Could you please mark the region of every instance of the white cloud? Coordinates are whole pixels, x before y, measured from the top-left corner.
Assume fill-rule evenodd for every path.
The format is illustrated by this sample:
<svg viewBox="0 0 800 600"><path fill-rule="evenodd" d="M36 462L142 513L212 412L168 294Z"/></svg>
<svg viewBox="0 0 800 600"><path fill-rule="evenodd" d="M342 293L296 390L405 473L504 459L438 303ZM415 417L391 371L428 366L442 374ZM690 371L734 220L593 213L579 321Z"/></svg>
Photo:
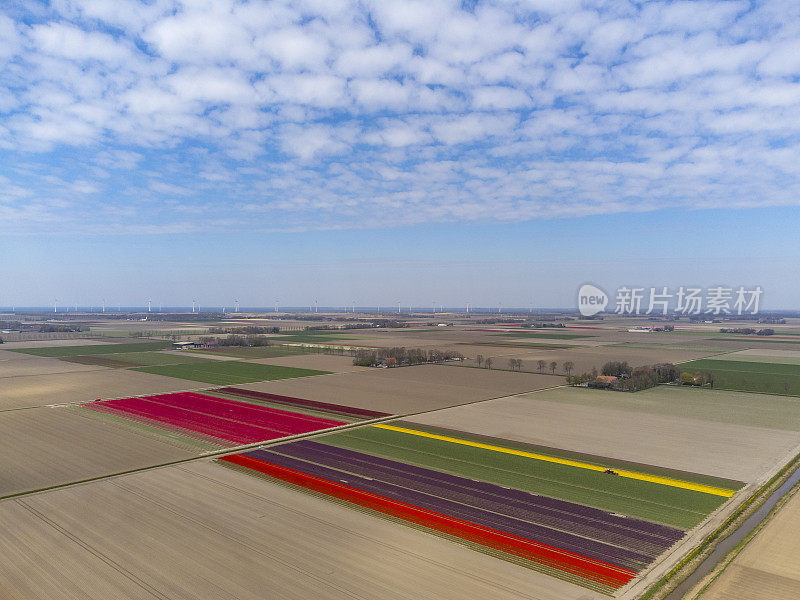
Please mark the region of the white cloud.
<svg viewBox="0 0 800 600"><path fill-rule="evenodd" d="M473 106L478 110L497 109L501 110L508 109L515 109L531 107L531 99L523 92L513 88L501 86L487 86L473 90Z"/></svg>
<svg viewBox="0 0 800 600"><path fill-rule="evenodd" d="M456 0L291 1L287 0L55 0L24 19L25 7L0 19L0 148L4 153L0 189L15 190L1 198L16 223L44 223L61 216L77 227L80 221L65 212L78 196L88 219L107 219L108 230L166 231L156 220L172 217L180 230L202 230L204 211L220 209L217 221L236 222L239 206L259 207L275 229L376 225L370 206L391 207L395 223L482 218L508 219L654 209L668 201L674 207L798 204L800 171L791 158L800 137L800 9L792 2L649 2L508 0L465 6ZM210 194L218 201L210 209L203 201ZM241 227L259 227L258 223L242 218Z"/></svg>
<svg viewBox="0 0 800 600"><path fill-rule="evenodd" d="M77 27L58 23L33 26L30 33L32 40L40 51L52 55L81 62L91 60L115 64L124 62L132 58L131 50L123 43L116 41L112 36L97 32L87 32Z"/></svg>

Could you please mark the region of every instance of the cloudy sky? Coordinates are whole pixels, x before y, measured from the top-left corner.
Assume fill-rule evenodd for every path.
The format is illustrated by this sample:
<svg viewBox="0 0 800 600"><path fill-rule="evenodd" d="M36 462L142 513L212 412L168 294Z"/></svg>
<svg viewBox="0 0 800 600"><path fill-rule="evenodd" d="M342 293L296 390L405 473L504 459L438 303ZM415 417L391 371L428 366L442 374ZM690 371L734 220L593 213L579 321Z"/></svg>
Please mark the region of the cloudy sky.
<svg viewBox="0 0 800 600"><path fill-rule="evenodd" d="M292 1L55 0L3 3L0 7L0 253L0 276L17 284L0 295L0 304L41 302L60 292L87 303L99 295L155 294L178 303L174 286L193 286L215 303L228 297L202 281L253 274L279 283L287 302L302 303L312 294L301 280L322 278L332 302L393 301L402 293L426 304L432 294L444 303L485 292L458 264L484 259L487 274L554 277L542 264L576 272L563 282L571 299L573 283L597 275L602 267L574 267L588 254L600 263L673 260L686 265L686 243L708 264L691 276L710 286L724 276L732 286L780 276L763 268L797 258L796 231L800 196L800 5L796 1L644 2L573 0L525 0L502 2L296 0ZM374 287L363 286L356 263L366 256L379 264L401 257L432 268L437 277L405 260L397 278L373 276ZM497 288L478 303L505 294L508 303L525 305L534 294L556 303L562 297L524 286L504 288ZM251 284L252 304L271 304L276 283ZM715 272L726 257L736 258L741 271ZM667 225L680 230L667 249L662 232ZM678 266L664 271L665 284L681 279ZM600 252L592 242L600 229L607 235ZM730 235L748 225L751 242ZM642 277L638 266L614 277ZM571 251L559 247L576 230ZM115 281L113 273L128 267L131 273ZM784 305L797 290L782 290ZM185 268L151 267L167 261ZM83 257L69 269L66 256Z"/></svg>

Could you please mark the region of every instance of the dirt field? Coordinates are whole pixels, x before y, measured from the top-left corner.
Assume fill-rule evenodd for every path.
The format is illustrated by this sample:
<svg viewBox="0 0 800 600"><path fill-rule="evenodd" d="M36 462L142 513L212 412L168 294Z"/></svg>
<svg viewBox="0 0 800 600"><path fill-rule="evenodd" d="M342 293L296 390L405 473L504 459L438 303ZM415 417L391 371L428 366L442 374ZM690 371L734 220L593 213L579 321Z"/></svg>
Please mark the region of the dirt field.
<svg viewBox="0 0 800 600"><path fill-rule="evenodd" d="M585 388L565 387L547 392L547 400L593 407L694 419L791 431L800 431L800 402L792 397L722 390L702 389L694 387L659 386L635 393L601 392ZM539 395L533 397L544 398Z"/></svg>
<svg viewBox="0 0 800 600"><path fill-rule="evenodd" d="M292 356L258 359L249 359L248 362L250 362L307 369L313 369L338 373L360 372L371 370L367 367L359 367L353 365L353 358L348 356L343 356L319 354L305 354Z"/></svg>
<svg viewBox="0 0 800 600"><path fill-rule="evenodd" d="M163 376L121 369L102 368L98 370L47 375L37 375L2 379L2 391L0 395L0 411L10 409L87 401L99 398L109 398L201 388L208 385Z"/></svg>
<svg viewBox="0 0 800 600"><path fill-rule="evenodd" d="M711 585L702 596L702 600L721 600L725 599L748 600L762 599L777 600L793 600L800 597L800 537L796 534L800 528L800 494L796 494L780 509L762 531L757 534L733 561Z"/></svg>
<svg viewBox="0 0 800 600"><path fill-rule="evenodd" d="M0 503L0 543L5 558L0 565L0 585L9 600L40 598L75 598L105 600L114 597L139 598L263 600L268 589L270 598L304 599L454 599L473 598L548 600L600 600L599 594L494 558L438 537L203 461L189 466L169 467Z"/></svg>
<svg viewBox="0 0 800 600"><path fill-rule="evenodd" d="M755 481L800 444L800 433L661 415L566 404L558 401L561 390L557 390L500 399L477 404L438 411L413 417L417 422L570 450L744 481Z"/></svg>
<svg viewBox="0 0 800 600"><path fill-rule="evenodd" d="M364 371L243 385L239 387L321 401L337 403L395 414L404 414L446 407L509 394L539 389L562 384L563 378L544 375L460 368L441 365L423 365L391 369L371 369Z"/></svg>
<svg viewBox="0 0 800 600"><path fill-rule="evenodd" d="M800 364L800 351L762 349L756 349L744 350L716 357L721 360L735 361L758 362L781 364L791 364L796 365Z"/></svg>
<svg viewBox="0 0 800 600"><path fill-rule="evenodd" d="M697 359L712 355L716 352L669 348L631 348L623 346L601 346L553 350L549 349L529 350L518 348L507 348L495 346L469 346L460 348L461 352L473 360L464 361L466 366L476 366L474 359L479 353L485 357L492 357L496 368L504 369L508 368L508 360L512 358L523 360L522 371L537 371L537 360L544 360L547 364L545 372L550 373L549 363L555 360L558 364L556 374L564 373L563 362L570 361L574 363L573 374L578 373L589 372L594 368L601 369L604 363L612 360L627 361L631 366L650 365L662 362L679 362ZM715 353L726 351L721 349Z"/></svg>
<svg viewBox="0 0 800 600"><path fill-rule="evenodd" d="M23 376L44 375L63 373L101 370L104 368L96 365L86 365L62 361L54 358L43 358L9 352L0 352L0 379ZM8 358L7 355L26 356L29 359L21 359Z"/></svg>
<svg viewBox="0 0 800 600"><path fill-rule="evenodd" d="M120 342L120 340L115 338L110 338L107 340L101 340L82 338L76 338L74 339L50 340L20 341L21 342L7 342L3 344L3 348L7 350L27 348L34 348L70 346L99 345L103 345L111 343ZM133 343L125 337L124 343Z"/></svg>
<svg viewBox="0 0 800 600"><path fill-rule="evenodd" d="M2 473L0 477L0 496L71 482L97 476L194 456L200 452L168 443L167 438L136 431L75 407L43 408L0 412L0 438L3 444Z"/></svg>

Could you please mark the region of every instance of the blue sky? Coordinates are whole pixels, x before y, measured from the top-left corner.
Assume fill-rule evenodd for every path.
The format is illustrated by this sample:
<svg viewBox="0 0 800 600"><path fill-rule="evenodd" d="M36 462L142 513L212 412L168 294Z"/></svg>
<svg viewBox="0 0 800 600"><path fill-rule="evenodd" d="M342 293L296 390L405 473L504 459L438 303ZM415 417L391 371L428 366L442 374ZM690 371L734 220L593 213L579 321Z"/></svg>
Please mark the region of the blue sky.
<svg viewBox="0 0 800 600"><path fill-rule="evenodd" d="M17 2L0 8L0 305L45 304L57 297L65 301L188 304L193 296L209 304L230 304L235 295L245 304L359 303L454 304L567 306L574 303L575 288L587 280L605 285L763 285L765 307L797 307L798 284L786 275L800 257L795 233L800 223L800 5L796 2L595 2L582 0L483 2L196 1L56 0L50 3Z"/></svg>

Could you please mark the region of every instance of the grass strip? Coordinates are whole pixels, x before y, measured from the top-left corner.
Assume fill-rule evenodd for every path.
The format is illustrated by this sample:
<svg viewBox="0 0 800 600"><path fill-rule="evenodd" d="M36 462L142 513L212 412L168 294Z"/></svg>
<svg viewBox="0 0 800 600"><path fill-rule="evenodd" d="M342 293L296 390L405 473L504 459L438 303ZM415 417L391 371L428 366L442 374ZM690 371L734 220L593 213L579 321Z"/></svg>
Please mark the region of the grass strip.
<svg viewBox="0 0 800 600"><path fill-rule="evenodd" d="M534 453L507 447L492 445L460 438L440 435L418 430L405 428L387 424L376 424L371 426L453 443L465 445L492 451L515 455L537 460L555 463L578 468L602 472L606 471L607 467L574 460ZM617 476L634 479L725 497L730 497L734 495L735 491L709 485L675 479L667 477L626 470L617 470Z"/></svg>
<svg viewBox="0 0 800 600"><path fill-rule="evenodd" d="M747 485L741 481L673 469L590 454L574 452L552 447L536 445L503 438L494 437L402 420L397 420L387 424L448 436L535 453L578 461L599 464L608 468L634 470L640 472L698 483L733 490L738 490Z"/></svg>
<svg viewBox="0 0 800 600"><path fill-rule="evenodd" d="M218 385L226 385L321 375L330 372L308 369L234 361L217 361L200 359L203 363L191 364L159 365L136 368L131 370L194 381L198 381Z"/></svg>
<svg viewBox="0 0 800 600"><path fill-rule="evenodd" d="M449 473L455 475L517 489L552 498L560 499L668 525L686 530L695 526L727 499L721 497L629 479L615 477L596 472L499 453L489 452L472 447L446 443L434 440L371 427L364 427L318 437L315 441Z"/></svg>
<svg viewBox="0 0 800 600"><path fill-rule="evenodd" d="M78 346L59 346L35 348L23 348L11 349L11 351L43 357L54 357L88 355L99 355L134 352L134 353L161 350L172 346L172 342L148 342L124 344L102 344Z"/></svg>

